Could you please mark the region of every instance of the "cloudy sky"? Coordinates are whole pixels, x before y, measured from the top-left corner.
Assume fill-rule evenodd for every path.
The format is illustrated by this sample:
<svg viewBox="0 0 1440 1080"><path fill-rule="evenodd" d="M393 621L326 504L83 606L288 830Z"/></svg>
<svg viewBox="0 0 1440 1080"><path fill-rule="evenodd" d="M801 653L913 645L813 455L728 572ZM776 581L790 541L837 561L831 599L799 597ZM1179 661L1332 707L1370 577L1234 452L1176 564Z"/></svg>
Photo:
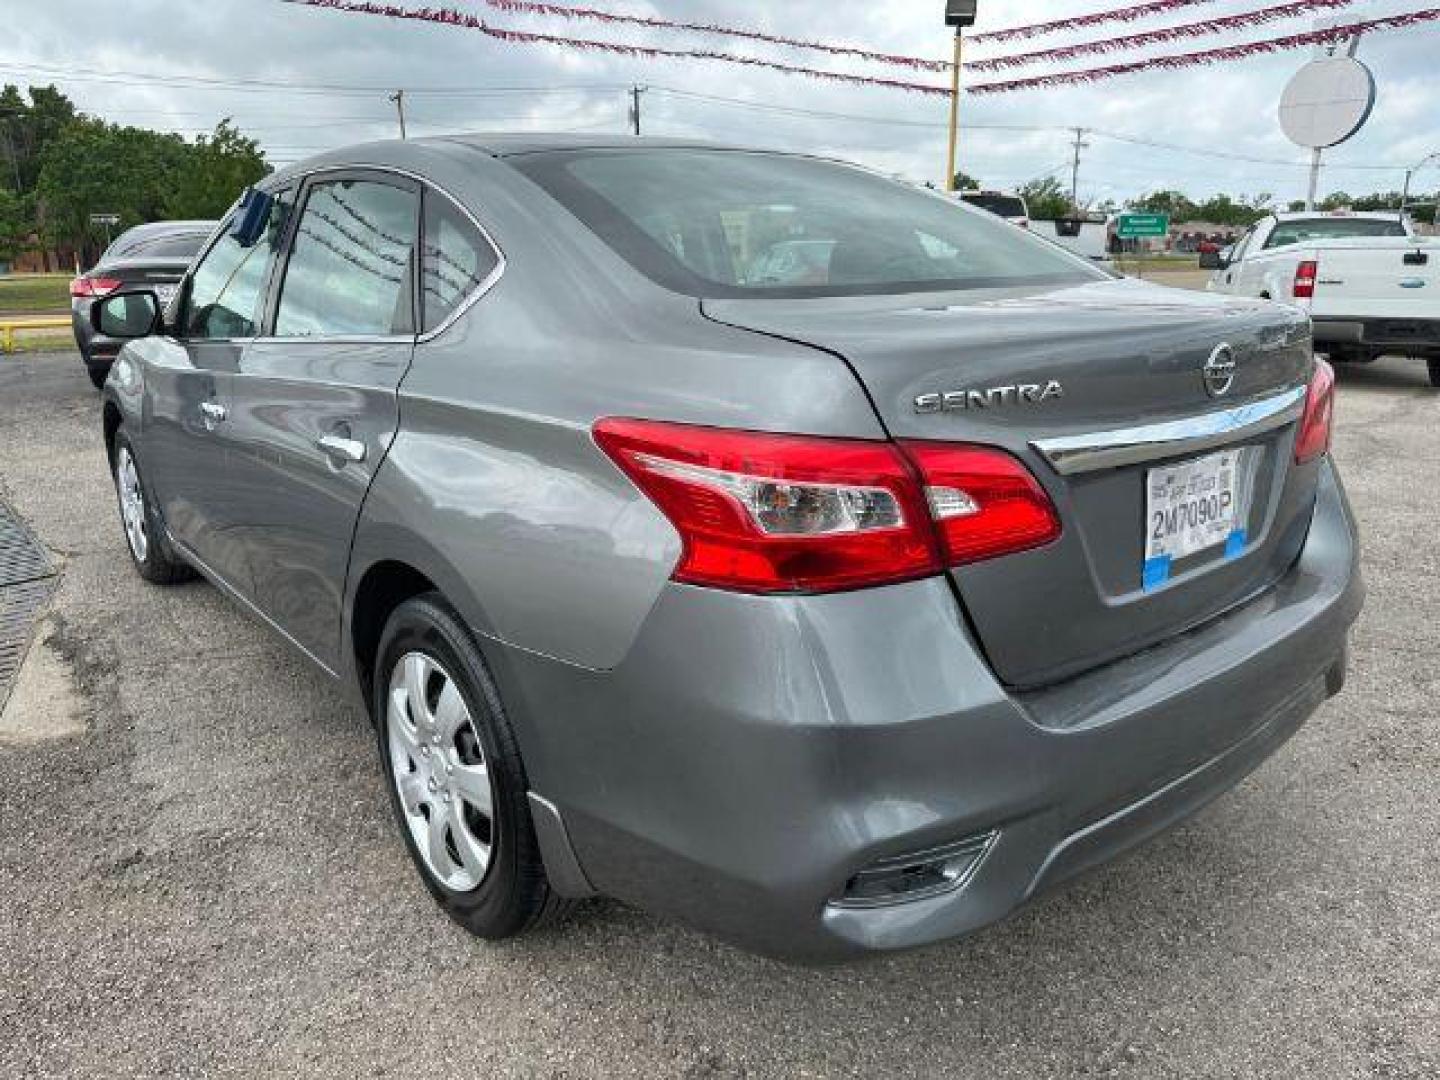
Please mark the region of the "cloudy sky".
<svg viewBox="0 0 1440 1080"><path fill-rule="evenodd" d="M0 0L7 17L0 57L0 81L59 84L84 110L111 120L195 134L227 115L262 141L273 162L287 162L324 148L396 133L389 88L405 87L411 135L468 130L623 130L630 84L647 85L643 109L646 133L701 137L835 154L919 180L938 180L943 172L946 102L906 92L842 86L713 62L643 60L497 42L473 31L305 8L275 0L113 0L100 12L92 0ZM1275 119L1279 93L1309 53L1294 52L1203 69L1133 75L1092 86L1029 91L964 101L961 167L992 187L1011 187L1051 172L1069 181L1071 127L1089 128L1080 179L1081 200L1117 199L1168 186L1196 195L1272 193L1282 201L1304 196L1306 153L1286 142ZM1381 96L1371 122L1358 137L1331 152L1321 191L1398 190L1406 167L1440 148L1440 22L1365 39L1360 54L1376 71ZM692 21L728 23L795 37L851 43L882 51L941 58L950 50L938 0L586 0L586 6ZM496 25L642 44L714 49L884 76L893 69L706 37L510 15L473 0L450 1ZM981 0L981 30L1123 6L1128 0ZM1314 26L1309 17L1149 51L1185 51L1303 31ZM1220 0L1141 25L1159 26L1250 10L1279 0ZM973 57L1126 33L1122 24L1052 38L973 49ZM1419 0L1360 0L1345 15L1360 19L1433 6ZM1440 168L1416 181L1425 190L1440 188ZM942 75L899 72L899 78L943 83ZM1171 144L1175 149L1125 142L1115 136Z"/></svg>

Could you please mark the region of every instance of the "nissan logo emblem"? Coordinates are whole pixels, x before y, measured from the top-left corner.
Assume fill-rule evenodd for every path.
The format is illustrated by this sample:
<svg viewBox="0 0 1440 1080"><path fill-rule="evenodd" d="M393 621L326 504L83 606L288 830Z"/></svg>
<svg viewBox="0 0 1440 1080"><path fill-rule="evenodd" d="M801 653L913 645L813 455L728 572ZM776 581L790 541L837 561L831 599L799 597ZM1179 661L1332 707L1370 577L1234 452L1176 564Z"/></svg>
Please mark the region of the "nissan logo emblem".
<svg viewBox="0 0 1440 1080"><path fill-rule="evenodd" d="M1215 348L1202 368L1202 375L1206 390L1211 397L1221 397L1228 393L1234 383L1236 371L1236 363L1233 349L1227 344L1221 344Z"/></svg>

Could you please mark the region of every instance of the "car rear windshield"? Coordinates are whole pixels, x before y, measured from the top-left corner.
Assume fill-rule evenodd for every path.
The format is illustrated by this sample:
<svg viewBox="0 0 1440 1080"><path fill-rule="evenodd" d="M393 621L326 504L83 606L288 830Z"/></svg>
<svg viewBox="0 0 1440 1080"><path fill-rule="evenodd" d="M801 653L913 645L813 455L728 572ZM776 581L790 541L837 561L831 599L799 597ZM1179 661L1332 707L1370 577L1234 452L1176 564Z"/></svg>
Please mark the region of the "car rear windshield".
<svg viewBox="0 0 1440 1080"><path fill-rule="evenodd" d="M1023 218L1028 216L1024 202L1017 197L996 194L974 193L962 194L963 201L998 216L1006 218Z"/></svg>
<svg viewBox="0 0 1440 1080"><path fill-rule="evenodd" d="M1266 248L1276 248L1318 240L1378 237L1403 237L1408 234L1400 219L1387 219L1324 217L1282 222L1277 225L1266 243Z"/></svg>
<svg viewBox="0 0 1440 1080"><path fill-rule="evenodd" d="M138 245L126 254L130 257L150 256L161 258L193 257L199 250L206 238L205 233L193 233L162 236Z"/></svg>
<svg viewBox="0 0 1440 1080"><path fill-rule="evenodd" d="M686 295L721 298L843 296L1089 282L1102 276L1076 259L990 215L974 211L947 198L846 165L779 154L683 148L542 153L517 156L509 162L554 196L624 259L657 283Z"/></svg>

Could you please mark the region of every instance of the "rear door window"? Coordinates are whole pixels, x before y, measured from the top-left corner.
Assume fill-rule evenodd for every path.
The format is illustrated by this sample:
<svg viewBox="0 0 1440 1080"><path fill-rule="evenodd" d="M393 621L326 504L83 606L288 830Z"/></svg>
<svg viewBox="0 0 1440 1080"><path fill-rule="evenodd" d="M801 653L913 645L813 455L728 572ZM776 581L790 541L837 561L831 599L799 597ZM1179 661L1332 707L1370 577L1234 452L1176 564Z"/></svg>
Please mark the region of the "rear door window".
<svg viewBox="0 0 1440 1080"><path fill-rule="evenodd" d="M281 337L347 336L382 337L413 334L413 261L418 222L418 192L412 186L376 179L335 179L311 184L295 233L276 312L274 334Z"/></svg>
<svg viewBox="0 0 1440 1080"><path fill-rule="evenodd" d="M499 254L472 221L443 195L427 190L424 196L424 217L421 268L421 298L423 313L423 331L427 333L439 328L463 306L469 297L486 284L499 266Z"/></svg>

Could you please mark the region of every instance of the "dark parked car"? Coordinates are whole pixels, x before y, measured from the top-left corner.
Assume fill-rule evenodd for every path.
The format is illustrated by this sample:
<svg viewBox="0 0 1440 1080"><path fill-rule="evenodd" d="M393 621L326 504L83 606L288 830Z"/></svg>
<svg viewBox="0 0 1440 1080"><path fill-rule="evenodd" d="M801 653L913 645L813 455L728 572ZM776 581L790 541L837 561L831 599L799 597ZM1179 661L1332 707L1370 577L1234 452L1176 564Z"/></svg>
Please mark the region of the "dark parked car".
<svg viewBox="0 0 1440 1080"><path fill-rule="evenodd" d="M166 309L141 295L150 325L139 326L121 296L96 304L103 330L133 335L103 392L104 432L130 550L141 575L165 584L197 569L368 707L400 834L433 897L473 933L501 938L553 918L571 897L612 894L779 956L819 959L916 946L970 932L1192 813L1269 757L1344 680L1347 634L1362 602L1354 525L1329 448L1333 384L1302 314L1283 307L1122 281L998 218L854 167L813 158L653 140L519 136L384 142L330 153L275 173L237 207ZM824 260L766 258L801 243L825 245Z"/></svg>
<svg viewBox="0 0 1440 1080"><path fill-rule="evenodd" d="M195 255L218 223L214 221L174 221L145 224L129 229L111 243L94 267L71 282L72 318L77 345L90 377L97 388L103 385L115 356L124 341L97 334L92 325L90 311L95 300L136 286L154 289L162 300L167 300Z"/></svg>

